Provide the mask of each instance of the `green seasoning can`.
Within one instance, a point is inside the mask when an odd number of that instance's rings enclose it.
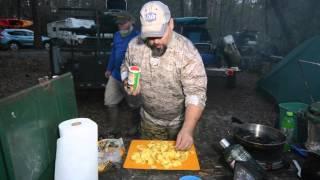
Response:
[[[139,83],[140,77],[141,72],[139,67],[137,66],[130,66],[129,69],[128,81],[128,85],[134,86],[133,87],[134,91],[137,87]]]

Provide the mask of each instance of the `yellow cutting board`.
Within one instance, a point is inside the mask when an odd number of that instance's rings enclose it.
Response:
[[[181,166],[173,167],[167,168],[169,169],[164,168],[161,164],[155,164],[155,165],[151,167],[150,165],[146,164],[139,164],[135,162],[135,161],[131,159],[132,154],[139,151],[137,147],[137,146],[142,145],[146,145],[152,142],[156,142],[161,140],[132,140],[127,154],[126,159],[123,165],[124,168],[131,169],[146,169],[165,170],[200,170],[200,167],[197,155],[193,144],[191,148],[187,160],[183,161]],[[175,144],[175,141],[166,141],[174,144]]]

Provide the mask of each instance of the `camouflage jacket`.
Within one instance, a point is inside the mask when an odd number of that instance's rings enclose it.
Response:
[[[206,100],[207,78],[204,66],[201,57],[191,41],[177,33],[173,32],[172,38],[169,43],[165,54],[157,58],[152,57],[150,48],[146,46],[139,36],[134,38],[130,42],[125,56],[125,60],[121,67],[121,72],[123,81],[127,77],[128,67],[135,65],[139,66],[141,70],[141,77],[140,82],[142,101],[142,109],[141,111],[142,119],[149,121],[161,126],[170,127],[181,125],[184,119],[185,107],[191,104],[204,108]]]

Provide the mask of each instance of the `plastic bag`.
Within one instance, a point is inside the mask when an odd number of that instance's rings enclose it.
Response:
[[[99,144],[99,150],[98,148],[99,156],[99,172],[102,172],[108,169],[112,164],[118,166],[120,166],[121,161],[122,163],[122,158],[125,151],[123,140],[124,139],[120,138],[118,139],[103,139],[98,142]]]

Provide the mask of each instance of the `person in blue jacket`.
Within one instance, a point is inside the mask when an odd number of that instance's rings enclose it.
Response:
[[[105,89],[105,95],[104,104],[109,107],[115,106],[122,101],[126,94],[123,90],[123,87],[121,83],[120,67],[124,59],[127,47],[130,40],[140,33],[134,29],[133,25],[134,21],[132,16],[126,12],[121,12],[117,17],[116,23],[117,23],[119,30],[114,35],[112,51],[109,60],[105,74],[106,78],[108,78],[108,82]]]
[[[118,136],[122,134],[124,129],[127,129],[126,135],[134,135],[139,131],[137,130],[140,118],[138,113],[139,109],[139,98],[133,97],[128,96],[125,91],[121,82],[120,67],[124,59],[128,44],[133,38],[139,34],[139,31],[134,28],[134,18],[127,12],[125,11],[118,14],[116,20],[119,30],[114,34],[112,50],[106,70],[105,75],[108,80],[108,82],[105,88],[104,105],[107,106],[108,120],[110,124],[110,129],[109,133],[115,136]],[[129,106],[131,115],[131,119],[129,118],[129,122],[120,122],[125,120],[123,118],[119,118],[120,110],[119,104],[125,98]],[[122,126],[128,126],[126,128]]]

